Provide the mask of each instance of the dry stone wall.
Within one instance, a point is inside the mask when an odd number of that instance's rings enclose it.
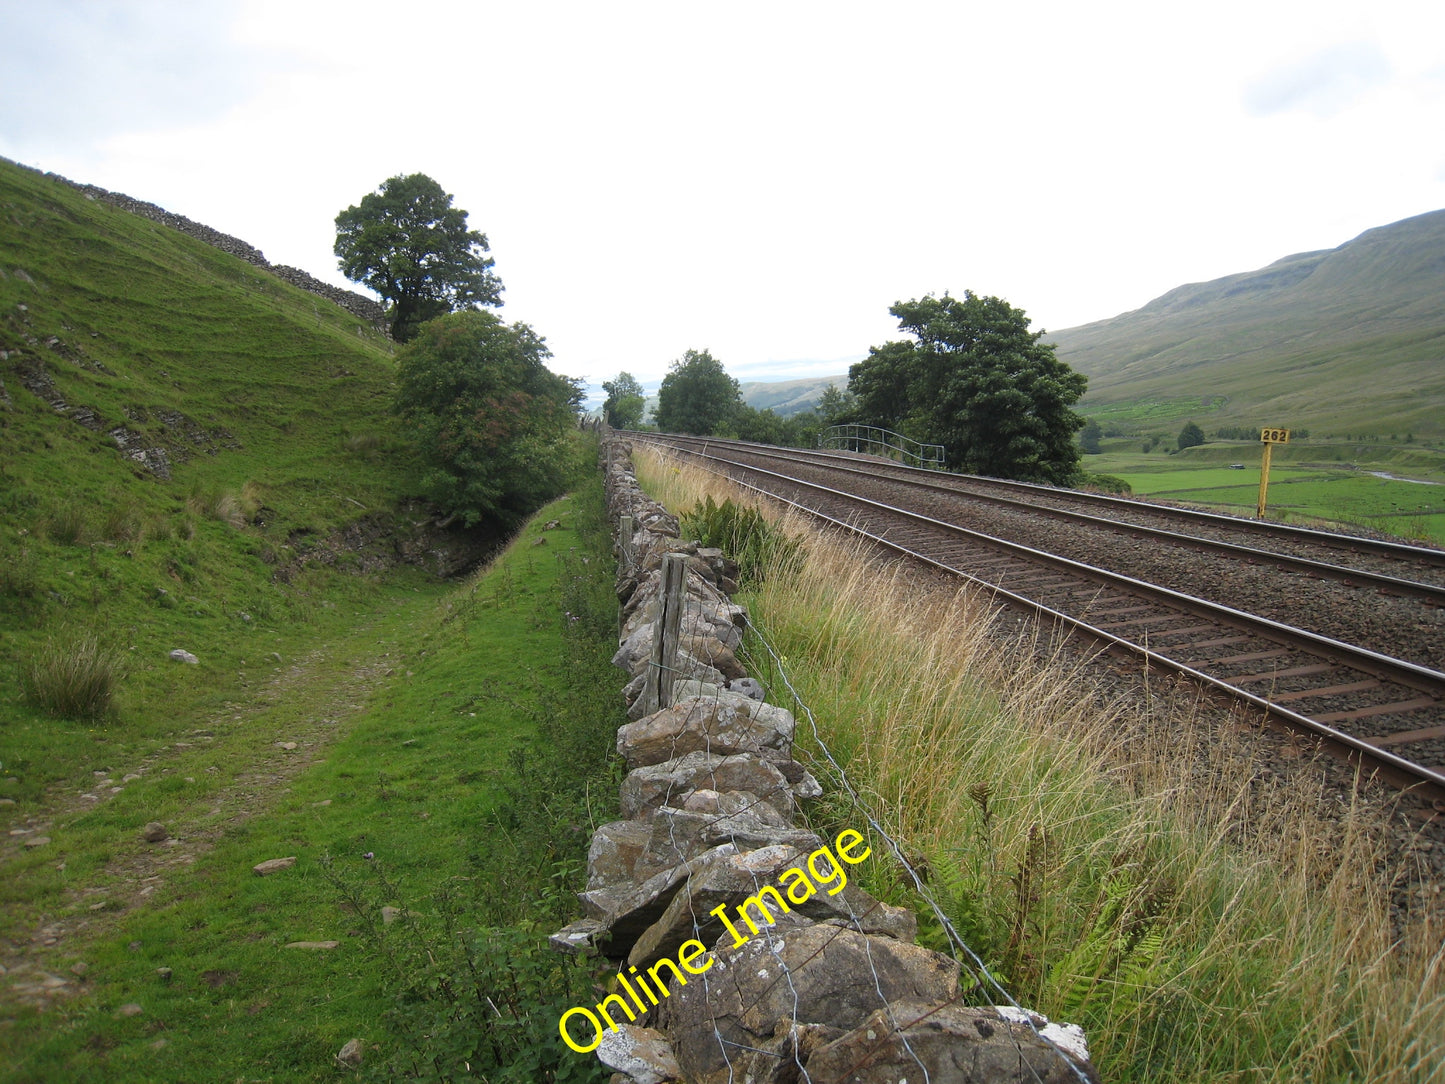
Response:
[[[612,1084],[853,1082],[861,1084],[1096,1081],[1079,1033],[1061,1031],[1031,1013],[961,1005],[960,968],[955,959],[915,944],[917,918],[907,909],[892,907],[846,879],[848,864],[867,856],[861,835],[846,830],[828,842],[800,823],[800,808],[823,789],[791,752],[795,718],[743,672],[737,656],[747,612],[731,601],[737,569],[722,553],[680,539],[678,520],[642,493],[632,472],[629,444],[614,438],[603,443],[610,509],[614,521],[632,524],[631,534],[619,537],[620,646],[614,662],[631,676],[624,692],[632,721],[619,730],[617,747],[629,770],[621,789],[622,819],[599,827],[591,843],[582,918],[552,936],[560,951],[593,950],[617,963],[616,991],[594,1006],[578,1006],[562,1022],[576,1049],[591,1051],[615,1072]],[[686,565],[672,693],[650,712],[641,707],[664,609],[663,570],[670,557]]]
[[[303,270],[285,265],[271,264],[260,250],[241,240],[183,216],[169,212],[157,205],[92,185],[78,183],[58,174],[46,172],[45,176],[76,189],[94,199],[167,226],[248,262],[299,288],[325,298],[364,320],[380,332],[389,332],[384,307],[374,299],[323,282]]]

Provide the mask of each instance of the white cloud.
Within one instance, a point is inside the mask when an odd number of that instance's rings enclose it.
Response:
[[[1261,265],[1289,252],[1336,245],[1367,228],[1445,205],[1437,132],[1445,128],[1445,88],[1428,74],[1445,66],[1445,19],[1410,1],[1219,0],[1205,11],[1135,2],[966,5],[938,0],[699,4],[623,2],[338,4],[301,0],[237,0],[232,4],[46,4],[0,0],[0,36],[50,60],[9,78],[43,91],[49,136],[6,95],[0,108],[0,153],[158,203],[250,241],[271,258],[341,283],[331,251],[334,215],[394,173],[423,171],[437,178],[488,237],[506,288],[504,317],[531,322],[553,347],[557,370],[601,381],[623,369],[654,380],[687,348],[709,348],[734,374],[788,376],[801,359],[854,359],[897,333],[888,305],[933,291],[997,293],[1052,330],[1117,314],[1178,285]],[[86,102],[109,86],[137,104],[86,113]],[[112,13],[82,27],[76,11]],[[60,10],[56,27],[28,12]],[[168,70],[162,90],[143,68]]]
[[[0,70],[0,101],[8,103],[0,120],[0,131],[11,141],[37,154],[66,150],[119,131],[136,131],[212,119],[254,92],[267,61],[267,51],[240,47],[228,35],[234,3],[175,3],[162,0],[129,0],[125,3],[52,0],[43,3],[6,0],[0,8],[0,24],[9,43]]]
[[[1357,104],[1371,91],[1388,83],[1393,75],[1390,63],[1378,45],[1372,42],[1348,42],[1322,50],[1271,72],[1247,89],[1245,99],[1249,112],[1261,116],[1296,109],[1303,110],[1321,118],[1332,117]]]

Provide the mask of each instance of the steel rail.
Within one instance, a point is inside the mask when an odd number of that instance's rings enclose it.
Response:
[[[1081,499],[1184,519],[1192,519],[1220,526],[1318,543],[1336,549],[1348,549],[1445,568],[1445,550],[1411,544],[1235,516],[1102,494],[1087,494],[1080,491],[1032,483],[970,475],[957,477],[985,484],[1041,492],[1068,498]]]
[[[728,475],[736,484],[887,549],[979,585],[998,597],[1077,631],[1258,708],[1290,728],[1325,741],[1344,752],[1351,761],[1405,789],[1412,789],[1436,802],[1445,801],[1445,773],[1414,762],[1204,672],[1193,666],[1000,586],[896,542],[764,488]],[[1136,592],[1171,597],[1216,613],[1222,623],[1252,631],[1277,642],[1282,635],[1311,651],[1323,650],[1343,662],[1334,649],[1355,660],[1344,664],[1383,677],[1374,667],[1383,666],[1392,680],[1438,696],[1445,692],[1445,674],[1190,596],[1025,547],[901,509],[755,467],[737,464],[707,453],[688,453],[874,508],[1026,554],[1035,554],[1054,565],[1072,565],[1077,574],[1117,581]]]
[[[1050,495],[1060,498],[1117,507],[1172,518],[1197,521],[1221,527],[1314,543],[1331,548],[1365,552],[1433,567],[1445,568],[1445,549],[1420,546],[1230,515],[1060,487],[978,475],[958,474],[945,476],[963,483],[973,483]],[[777,452],[777,446],[715,438],[698,438],[667,435],[667,441],[711,441],[716,444],[734,444]],[[939,473],[888,461],[879,464],[880,468],[901,472],[933,475],[936,484]],[[843,462],[857,462],[853,457],[816,449],[797,449],[815,457]],[[658,440],[659,434],[627,431],[628,439]]]
[[[976,500],[1012,509],[1023,509],[1031,514],[1083,523],[1116,532],[1161,539],[1174,544],[1270,563],[1341,582],[1348,586],[1364,583],[1398,595],[1421,598],[1432,604],[1445,606],[1445,586],[1430,584],[1351,567],[1128,522],[1103,518],[1086,513],[1028,503],[1011,498],[971,492],[937,481],[938,471],[925,471],[926,478],[890,477],[873,468],[849,465],[857,462],[846,457],[836,457],[806,449],[799,451],[802,456],[828,460],[827,469],[896,482],[968,500]],[[743,454],[781,460],[786,462],[803,461],[800,457],[749,445]],[[844,463],[834,464],[833,459],[842,459]]]

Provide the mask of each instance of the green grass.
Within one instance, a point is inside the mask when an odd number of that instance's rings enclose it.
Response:
[[[46,713],[57,718],[102,719],[111,711],[115,690],[124,672],[124,657],[104,647],[95,635],[76,634],[48,642],[36,655],[29,670],[27,685],[31,699]]]
[[[44,854],[29,852],[8,879],[23,898],[6,900],[19,929],[37,918],[37,906],[61,915],[125,896],[125,885],[107,881],[109,866],[123,867],[141,826],[152,819],[214,838],[214,846],[180,869],[168,866],[154,899],[121,909],[96,937],[62,949],[56,966],[85,962],[90,992],[41,1015],[27,1011],[0,1032],[0,1080],[332,1079],[335,1053],[354,1036],[394,1054],[401,1039],[383,1024],[399,985],[417,978],[416,939],[444,941],[439,893],[451,892],[465,921],[517,926],[535,953],[549,922],[574,906],[563,887],[581,871],[590,829],[571,832],[565,854],[528,849],[507,819],[528,796],[516,777],[519,750],[551,757],[558,739],[538,723],[564,706],[588,721],[587,755],[573,758],[585,777],[600,770],[613,786],[591,796],[591,808],[605,820],[615,809],[615,779],[607,775],[606,754],[621,706],[597,677],[606,673],[614,610],[590,618],[584,667],[566,646],[568,615],[580,616],[574,581],[607,584],[580,556],[575,500],[567,497],[542,511],[495,566],[463,585],[426,590],[382,586],[354,610],[304,678],[233,726],[212,719],[210,739],[170,751],[151,772],[97,809],[58,822]],[[352,897],[412,909],[416,919],[369,938],[374,915],[347,905]],[[269,763],[302,756],[309,765],[271,793],[264,782]],[[257,861],[296,855],[294,868],[262,879],[250,871]],[[287,942],[336,939],[342,946],[327,953],[283,948]],[[565,788],[548,789],[569,817],[586,815]],[[79,884],[101,887],[77,903],[71,893]],[[302,747],[286,753],[274,743],[299,738]],[[119,1013],[127,1003],[141,1006],[135,1017]],[[196,849],[183,835],[177,856]],[[555,1015],[541,1022],[555,1035]]]
[[[1297,443],[1276,450],[1271,465],[1267,512],[1270,519],[1347,528],[1367,527],[1412,541],[1445,545],[1445,475],[1445,456],[1428,450],[1385,446],[1381,452],[1371,446]],[[1210,443],[1178,455],[1139,452],[1136,444],[1126,451],[1117,440],[1103,454],[1084,457],[1085,469],[1124,478],[1135,494],[1251,516],[1257,507],[1260,472],[1260,445],[1251,443]],[[1349,456],[1359,456],[1359,464],[1346,470],[1338,466]],[[1228,462],[1243,463],[1244,469],[1230,469]],[[1373,472],[1395,475],[1386,479]]]
[[[104,204],[29,171],[0,161],[0,376],[8,400],[0,403],[0,755],[19,797],[32,801],[53,784],[80,787],[90,764],[140,752],[169,733],[168,716],[215,712],[257,679],[273,650],[290,656],[294,630],[316,624],[322,636],[334,634],[371,587],[363,578],[335,574],[356,559],[327,540],[362,518],[384,531],[402,525],[410,467],[357,435],[374,435],[382,450],[400,444],[388,409],[392,377],[390,346],[349,314],[199,242]],[[20,694],[26,673],[56,635],[83,631],[127,661],[107,725],[79,728],[56,725]],[[121,427],[170,456],[171,478],[160,478],[126,457],[108,433]],[[167,658],[178,647],[198,655],[199,667],[177,666]]]
[[[1224,406],[1224,397],[1196,396],[1183,396],[1167,398],[1097,404],[1082,408],[1083,413],[1106,426],[1113,424],[1140,428],[1176,421],[1180,422],[1206,416]]]
[[[51,838],[33,849],[8,836],[0,912],[8,974],[0,978],[0,1080],[332,1079],[335,1053],[352,1036],[377,1044],[365,1070],[381,1079],[408,1049],[447,1067],[494,1058],[465,1037],[485,1034],[526,1079],[546,1080],[551,1003],[588,978],[539,948],[546,922],[572,917],[591,815],[617,799],[608,761],[616,724],[615,613],[596,494],[548,509],[564,528],[530,533],[487,577],[458,586],[414,568],[372,561],[402,547],[429,548],[412,460],[392,413],[392,346],[350,314],[224,253],[0,161],[0,799],[0,827]],[[78,642],[120,663],[107,710],[40,703],[31,678],[54,644]],[[537,997],[497,1001],[509,1015],[506,1029],[479,1027],[437,991],[464,990],[471,965]],[[71,983],[41,1016],[14,995],[31,963]],[[109,434],[124,427],[126,440],[167,453],[169,478],[128,457]],[[380,936],[379,906],[394,899],[414,910],[402,928]],[[283,875],[255,877],[254,863],[295,854],[299,862]],[[343,946],[327,954],[283,949],[288,941],[337,939]],[[176,842],[157,845],[139,839],[148,821],[166,823]],[[25,949],[48,922],[65,929],[56,946]],[[460,930],[495,927],[479,949]],[[176,647],[198,656],[197,666],[170,661]]]
[[[1322,784],[1303,763],[1297,777],[1261,775],[1244,715],[1226,721],[1200,712],[1196,689],[1155,681],[1144,706],[1120,700],[1065,655],[1049,660],[1046,641],[1009,633],[971,592],[924,591],[908,570],[786,521],[805,559],[772,571],[745,600],[834,757],[844,765],[865,806],[915,860],[954,926],[1022,1004],[1084,1027],[1101,1079],[1116,1081],[1434,1082],[1445,1055],[1445,1000],[1438,910],[1421,908],[1398,928],[1392,925],[1393,868],[1384,841],[1407,826],[1387,807]],[[638,460],[648,490],[679,512],[703,497],[745,499],[726,480],[646,452]],[[834,776],[804,723],[794,750],[828,787]],[[863,815],[835,790],[823,802],[834,824],[858,825]],[[752,671],[775,689],[784,687],[767,654]],[[937,924],[921,919],[919,940],[939,946]],[[993,991],[972,991],[970,997],[994,1003]]]

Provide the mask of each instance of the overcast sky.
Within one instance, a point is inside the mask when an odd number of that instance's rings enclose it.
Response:
[[[254,244],[269,257],[346,286],[332,254],[335,215],[394,174],[424,172],[437,179],[489,240],[506,292],[502,317],[528,322],[550,342],[554,370],[598,382],[624,370],[655,381],[686,348],[709,348],[742,381],[837,373],[897,332],[887,306],[900,299],[967,290],[1002,296],[1049,330],[1112,317],[1181,284],[1257,267],[1294,252],[1337,246],[1369,228],[1445,206],[1445,5],[1438,0],[1166,3],[925,2],[607,3],[254,0],[0,0],[0,156],[157,203]]]

